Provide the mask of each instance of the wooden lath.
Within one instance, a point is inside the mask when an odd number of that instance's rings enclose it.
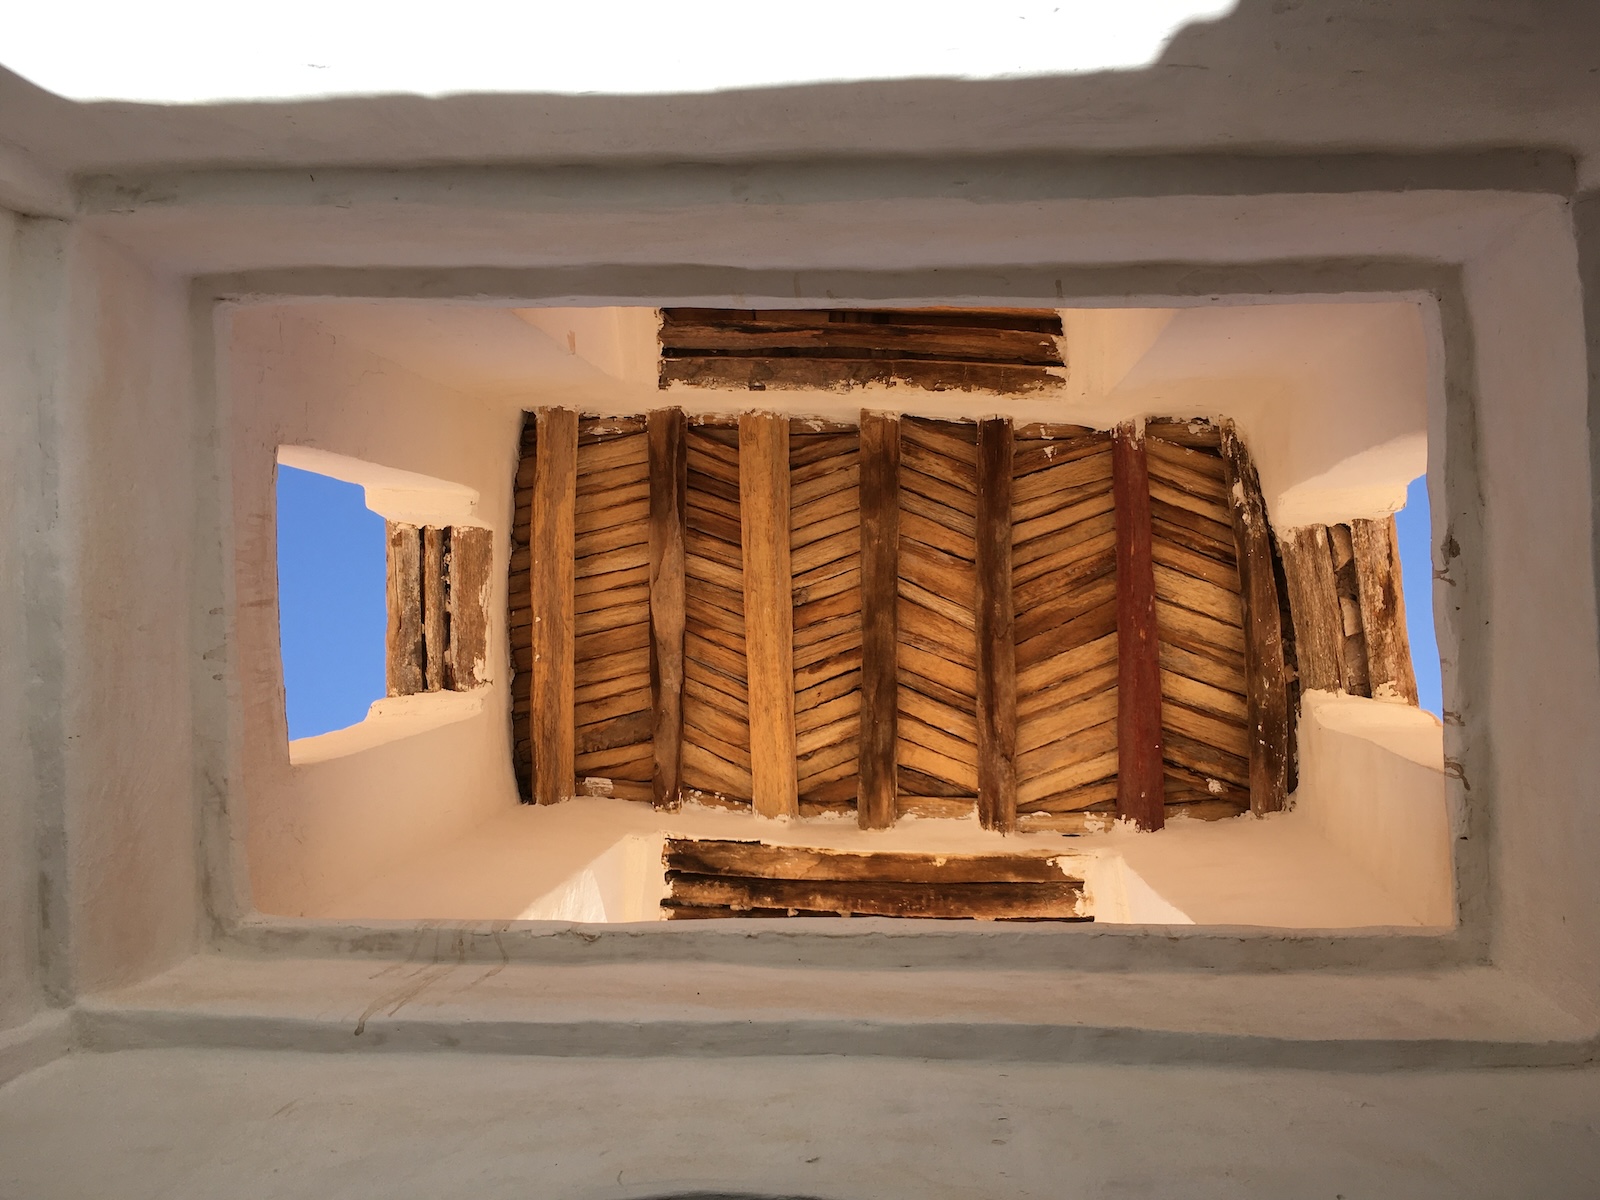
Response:
[[[1083,829],[1082,812],[1113,812],[1117,791],[1118,648],[1117,643],[1117,541],[1112,499],[1112,455],[1109,435],[1070,425],[1034,425],[1018,430],[1013,462],[1012,507],[1012,572],[1017,678],[1017,806],[1021,828]]]
[[[671,806],[686,798],[777,816],[854,812],[864,828],[883,828],[901,815],[978,816],[987,827],[1084,831],[1120,815],[1153,829],[1176,810],[1212,817],[1281,806],[1286,788],[1288,676],[1270,546],[1256,474],[1230,428],[1165,420],[1110,433],[1066,425],[952,422],[864,413],[859,426],[750,414],[738,420],[689,419],[671,408],[638,418],[585,419],[545,410],[523,442],[537,463],[520,467],[511,565],[517,771],[535,800],[593,791]],[[562,507],[567,504],[571,553],[560,553]],[[1246,582],[1238,564],[1252,558],[1266,565]],[[1338,587],[1331,550],[1325,583]]]
[[[898,852],[857,853],[736,841],[668,838],[664,850],[668,896],[661,902],[669,918],[792,916],[877,916],[1012,920],[1090,920],[1083,913],[1083,879],[1067,874],[1055,856],[1042,854],[935,855]]]
[[[649,563],[650,497],[648,442],[642,418],[585,419],[578,423],[574,525],[574,768],[578,791],[637,800],[653,800],[654,752],[654,707],[650,676],[651,646]]]
[[[982,390],[1013,394],[1057,386],[1061,380],[1061,317],[1052,310],[905,309],[901,310],[733,310],[670,308],[662,310],[660,387],[681,383],[705,387],[771,388],[841,388],[876,383],[909,385],[932,390]]]
[[[906,417],[899,422],[899,510],[897,635],[898,683],[897,741],[898,812],[930,816],[962,816],[975,810],[978,796],[977,643],[976,537],[978,512],[977,427],[971,423],[931,421]]]
[[[855,812],[860,778],[862,643],[862,572],[860,432],[855,426],[816,429],[793,422],[788,441],[790,497],[789,522],[793,654],[792,659],[796,760],[800,814]]]
[[[1147,424],[1143,444],[1150,482],[1151,550],[1160,636],[1161,746],[1166,804],[1231,813],[1250,807],[1250,740],[1245,662],[1245,618],[1227,473],[1221,455],[1221,431],[1209,423],[1164,421]]]

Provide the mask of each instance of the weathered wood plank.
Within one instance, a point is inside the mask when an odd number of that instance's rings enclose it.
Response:
[[[416,694],[426,689],[426,661],[422,582],[423,533],[417,526],[390,521],[386,527],[387,540],[386,601],[387,606],[386,659],[387,692],[392,696]]]
[[[1315,525],[1285,532],[1278,542],[1282,560],[1294,633],[1301,692],[1316,690],[1340,693],[1347,690],[1343,621],[1338,596],[1327,526]]]
[[[1162,724],[1158,631],[1151,546],[1150,487],[1142,432],[1124,425],[1113,436],[1113,487],[1116,508],[1117,562],[1118,706],[1117,729],[1118,776],[1117,814],[1147,831],[1161,828],[1164,821],[1161,762]]]
[[[1395,698],[1416,706],[1418,695],[1406,623],[1398,546],[1393,517],[1378,520],[1357,520],[1350,522],[1371,693],[1374,698]]]
[[[662,856],[667,869],[693,874],[800,880],[915,882],[938,883],[1060,882],[1072,878],[1060,863],[1059,852],[937,855],[907,852],[860,853],[801,847],[775,846],[754,842],[668,838]]]
[[[723,906],[739,911],[769,910],[933,918],[1033,919],[1081,920],[1082,882],[1072,881],[1051,882],[943,884],[870,881],[827,881],[731,878],[682,874],[669,877],[670,898],[662,902],[666,908],[681,903],[692,907]]]
[[[489,682],[488,647],[488,599],[490,594],[493,557],[493,532],[481,527],[455,526],[450,529],[448,580],[449,637],[444,686],[452,690],[465,691]]]
[[[422,546],[419,576],[423,624],[424,691],[438,691],[444,689],[448,620],[447,612],[446,551],[448,537],[446,529],[428,525],[421,530]]]
[[[652,721],[651,738],[654,756],[652,801],[657,808],[673,808],[681,803],[686,605],[685,530],[687,487],[686,421],[681,409],[662,409],[647,414],[646,431],[649,484],[649,539],[650,561],[649,600]]]
[[[979,424],[977,454],[976,616],[977,682],[976,710],[979,817],[982,826],[1008,833],[1016,827],[1016,663],[1012,593],[1012,532],[1013,427],[1010,419],[988,419]]]
[[[531,592],[534,623],[531,690],[531,720],[534,769],[533,800],[540,804],[556,803],[571,794],[574,782],[575,603],[573,546],[577,472],[577,414],[570,410],[545,408],[537,411],[538,424],[531,543],[542,551],[531,563]]]
[[[1245,659],[1249,721],[1251,807],[1257,814],[1282,810],[1287,798],[1289,758],[1289,708],[1279,600],[1273,564],[1271,534],[1257,472],[1232,422],[1222,428],[1221,449],[1228,487],[1244,604]]]
[[[787,419],[772,414],[756,413],[740,417],[740,501],[743,537],[745,616],[754,810],[769,817],[798,815],[794,722],[793,611],[789,521],[790,501]]]

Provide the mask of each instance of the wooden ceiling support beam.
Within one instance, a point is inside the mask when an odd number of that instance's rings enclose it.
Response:
[[[537,550],[530,563],[531,610],[533,614],[531,688],[533,802],[553,804],[573,794],[575,774],[574,706],[575,562],[573,555],[577,472],[578,414],[572,410],[548,408],[538,410],[535,475],[530,545]]]
[[[899,470],[900,444],[898,418],[865,410],[861,413],[859,507],[860,514],[862,659],[857,812],[860,828],[886,829],[895,822],[897,786],[896,757],[898,700]]]
[[[687,477],[686,418],[681,409],[654,410],[647,417],[649,491],[649,606],[651,627],[650,674],[653,720],[653,804],[658,808],[676,808],[681,801],[682,777],[685,614],[685,530]]]
[[[1318,690],[1338,693],[1348,691],[1344,652],[1344,632],[1328,530],[1323,524],[1288,531],[1279,541],[1294,632],[1301,691]]]
[[[1393,516],[1379,520],[1357,519],[1350,523],[1357,573],[1359,601],[1367,654],[1369,686],[1373,697],[1401,699],[1414,707],[1419,701],[1406,621],[1397,535]]]
[[[1004,832],[1014,832],[1017,818],[1016,753],[1016,682],[1012,572],[1012,531],[1013,427],[1010,419],[989,419],[979,423],[977,453],[977,507],[975,553],[977,648],[978,813],[982,826]]]
[[[1258,814],[1282,810],[1287,800],[1290,718],[1279,600],[1273,566],[1271,533],[1257,471],[1232,421],[1222,427],[1221,454],[1231,509],[1243,603],[1245,667],[1251,810]]]
[[[1115,526],[1118,672],[1117,745],[1118,756],[1117,815],[1144,830],[1162,829],[1165,817],[1160,656],[1152,550],[1150,483],[1143,432],[1128,424],[1115,430],[1112,443]]]
[[[739,429],[739,480],[753,811],[768,818],[798,816],[798,786],[795,741],[788,419],[768,412],[741,415]]]
[[[448,584],[449,637],[444,686],[450,690],[465,691],[489,681],[488,650],[487,600],[493,559],[493,535],[491,530],[481,527],[452,526],[449,530],[447,579]]]

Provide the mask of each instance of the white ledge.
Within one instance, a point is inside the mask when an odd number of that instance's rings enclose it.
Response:
[[[1328,1068],[1576,1064],[1595,1059],[1595,1033],[1529,985],[1488,967],[1364,976],[1310,971],[1227,976],[1204,972],[1117,972],[876,969],[826,972],[702,963],[667,963],[560,966],[443,961],[261,960],[206,953],[141,984],[83,999],[74,1015],[81,1044],[97,1050],[184,1046],[325,1051],[430,1050],[551,1056],[770,1055],[844,1054],[936,1059],[1220,1063]]]
[[[289,759],[292,766],[307,766],[351,755],[474,717],[483,711],[488,686],[481,686],[465,692],[443,691],[382,698],[371,705],[366,718],[354,725],[327,733],[289,741]]]

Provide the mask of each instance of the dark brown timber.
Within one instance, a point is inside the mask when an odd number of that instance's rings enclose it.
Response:
[[[448,625],[446,587],[446,554],[448,531],[444,528],[429,526],[422,529],[422,554],[421,581],[424,639],[424,686],[427,691],[443,690],[445,684],[447,631]]]
[[[651,655],[650,666],[654,754],[653,801],[657,808],[674,808],[681,799],[682,777],[685,612],[685,515],[687,478],[686,421],[681,409],[651,411],[647,419],[649,490],[649,519]]]
[[[1010,419],[992,419],[981,422],[978,429],[976,542],[975,546],[977,647],[978,813],[982,826],[1008,833],[1016,828],[1016,681],[1012,587],[1012,521],[1013,429]]]
[[[897,712],[897,613],[899,522],[899,419],[863,411],[860,428],[860,507],[862,656],[857,810],[859,826],[870,829],[888,828],[895,821]]]
[[[1162,760],[1162,706],[1158,632],[1151,544],[1150,490],[1147,459],[1141,430],[1123,425],[1113,435],[1113,481],[1117,562],[1116,595],[1118,665],[1117,743],[1118,764],[1117,815],[1148,831],[1164,825],[1164,778]]]
[[[538,426],[531,536],[531,593],[533,617],[531,679],[534,802],[542,804],[556,803],[572,793],[575,779],[574,674],[575,563],[573,558],[578,424],[577,413],[567,409],[540,409],[537,415]]]
[[[1234,425],[1228,421],[1222,428],[1221,451],[1231,506],[1244,612],[1244,652],[1247,692],[1251,809],[1257,814],[1282,810],[1287,796],[1289,756],[1289,718],[1287,685],[1279,600],[1273,567],[1271,537],[1258,474]]]

